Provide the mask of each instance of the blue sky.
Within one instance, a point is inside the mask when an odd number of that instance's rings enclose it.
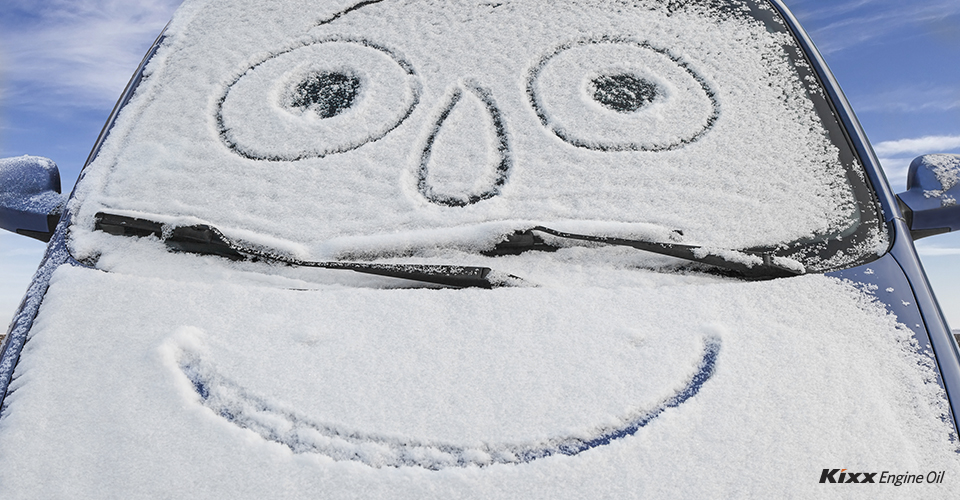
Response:
[[[65,189],[70,189],[116,99],[145,52],[177,6],[180,0],[4,0],[0,5],[0,157],[28,154],[51,157],[60,167]],[[911,159],[922,153],[945,152],[960,153],[960,36],[960,2],[952,0],[786,0],[819,47],[857,113],[882,162],[894,191],[905,190],[905,173]],[[0,323],[7,326],[43,253],[43,243],[0,231]],[[946,315],[954,328],[960,328],[960,233],[921,240],[917,246]]]

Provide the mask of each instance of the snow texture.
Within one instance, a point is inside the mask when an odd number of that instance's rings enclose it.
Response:
[[[818,496],[820,469],[915,471],[945,470],[949,489],[960,471],[945,415],[948,409],[929,357],[921,353],[910,332],[867,295],[835,279],[812,275],[758,284],[620,270],[629,279],[647,279],[647,286],[599,286],[444,290],[330,286],[310,292],[221,280],[190,282],[66,267],[57,270],[25,350],[0,425],[0,491],[4,498],[41,497],[207,497],[256,498],[645,497]],[[527,461],[512,452],[588,442],[647,415],[644,426],[576,454],[555,453]],[[713,367],[695,394],[679,399],[714,349]],[[891,488],[844,489],[845,497],[873,497],[904,492]],[[947,494],[935,485],[920,485],[924,494]],[[566,265],[568,277],[594,271]]]
[[[480,253],[514,231],[542,224],[561,231],[704,245],[705,254],[844,231],[858,212],[843,167],[782,48],[792,40],[729,11],[722,14],[684,2],[632,2],[189,0],[179,9],[137,92],[75,190],[70,253],[95,268],[61,266],[54,273],[14,375],[0,421],[0,498],[811,498],[823,496],[821,469],[947,471],[945,484],[841,490],[843,496],[873,498],[909,492],[937,497],[956,489],[960,467],[945,398],[926,347],[865,290],[821,275],[748,283],[699,272],[700,266],[627,248],[566,242],[557,250],[491,258]],[[486,266],[535,286],[456,290],[340,270],[311,269],[169,252],[158,239],[114,236],[92,229],[99,210],[171,224],[213,224],[228,236],[302,259],[374,259],[378,262]]]
[[[958,193],[954,189],[960,181],[960,156],[956,155],[938,154],[936,155],[926,155],[923,167],[929,169],[934,175],[936,179],[941,185],[942,189],[938,190],[927,190],[923,192],[926,198],[940,198],[941,205],[945,207],[957,205],[956,196]]]
[[[97,211],[131,211],[150,217],[191,217],[219,227],[228,236],[243,230],[300,245],[315,258],[341,238],[373,238],[426,230],[454,230],[506,220],[548,225],[561,221],[599,221],[654,224],[684,231],[686,243],[728,248],[773,244],[845,230],[858,213],[836,149],[828,140],[799,77],[783,52],[789,36],[769,32],[759,23],[693,6],[677,9],[652,1],[626,11],[622,2],[553,2],[548,10],[538,2],[392,1],[358,3],[218,2],[187,2],[174,20],[142,83],[77,192],[78,214],[74,240],[83,238]],[[322,77],[360,82],[348,100],[326,103],[338,111],[329,117],[291,97]],[[646,101],[624,83],[632,80],[656,88]],[[613,94],[635,110],[626,112],[608,107]],[[597,81],[607,81],[606,97],[597,95]]]

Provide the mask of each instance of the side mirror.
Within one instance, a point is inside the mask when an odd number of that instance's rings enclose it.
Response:
[[[960,196],[960,155],[950,154],[934,154],[917,157],[910,165],[907,182],[907,191],[897,195],[901,209],[914,239],[921,238],[960,229],[960,206],[957,201]]]
[[[17,157],[0,159],[0,228],[8,230],[46,242],[49,241],[58,223],[66,201],[66,196],[62,195],[59,171],[55,163],[50,159],[32,156]]]

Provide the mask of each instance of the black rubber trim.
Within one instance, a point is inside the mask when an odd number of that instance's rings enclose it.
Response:
[[[223,257],[232,260],[266,261],[300,267],[348,270],[362,273],[410,280],[460,288],[480,288],[489,289],[501,286],[511,286],[523,281],[518,278],[495,282],[488,279],[491,268],[471,266],[418,264],[387,264],[337,261],[305,261],[288,257],[268,250],[246,246],[229,239],[216,228],[208,225],[168,226],[154,221],[100,212],[96,216],[95,229],[114,235],[141,237],[156,237],[164,241],[168,248],[175,251]]]

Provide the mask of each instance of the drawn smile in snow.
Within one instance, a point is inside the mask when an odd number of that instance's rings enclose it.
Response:
[[[203,404],[231,423],[255,432],[264,438],[287,446],[297,453],[317,453],[339,460],[354,460],[376,467],[421,467],[434,470],[450,467],[483,466],[494,464],[517,464],[555,455],[574,455],[634,434],[670,408],[677,407],[698,393],[703,385],[713,374],[721,344],[717,337],[704,338],[702,352],[688,368],[691,372],[675,393],[648,406],[632,408],[624,414],[615,416],[612,422],[579,429],[574,433],[535,440],[511,442],[485,442],[466,444],[397,436],[395,429],[367,431],[342,424],[324,422],[322,416],[304,415],[288,408],[286,403],[255,394],[218,373],[215,366],[198,353],[182,349],[179,356],[179,367],[193,385]],[[515,422],[501,422],[502,426],[509,426]]]
[[[633,163],[635,156],[674,152],[697,142],[712,131],[721,110],[713,88],[688,60],[620,25],[611,35],[592,26],[575,39],[546,25],[513,26],[509,4],[465,3],[457,7],[367,1],[323,18],[307,37],[279,49],[237,72],[220,94],[215,118],[221,144],[255,164],[298,164],[328,187],[355,193],[358,203],[375,191],[344,184],[357,176],[336,176],[337,168],[369,169],[370,183],[390,183],[388,168],[393,168],[408,211],[383,208],[383,213],[415,218],[436,213],[449,227],[505,218],[635,220],[635,207],[620,201],[643,171]],[[628,325],[643,324],[642,315],[628,314],[637,304],[618,296],[598,303],[607,312],[586,314],[580,296],[529,298],[529,294],[567,292],[522,290],[522,301],[507,291],[463,291],[418,298],[416,291],[379,295],[367,289],[347,300],[328,294],[318,301],[326,312],[317,321],[328,332],[309,354],[280,346],[272,361],[312,367],[313,372],[271,386],[271,373],[250,374],[267,363],[255,356],[241,369],[204,349],[180,346],[177,364],[191,382],[203,404],[228,421],[301,453],[315,453],[374,466],[439,468],[523,463],[555,455],[575,455],[633,434],[669,409],[691,399],[713,374],[720,349],[719,336],[707,334],[687,339],[636,340]],[[424,47],[408,46],[409,30],[425,29],[420,23],[384,22],[446,9],[460,27],[437,38],[423,32]],[[580,183],[599,174],[609,199],[586,199]],[[606,18],[592,20],[598,26],[609,26]],[[595,171],[610,160],[609,172]]]
[[[225,339],[187,328],[173,343],[171,368],[187,376],[197,401],[228,421],[300,453],[316,453],[338,460],[353,460],[375,467],[421,467],[429,469],[523,463],[555,455],[576,455],[633,434],[696,395],[713,375],[721,348],[720,332],[710,328],[683,339],[673,334],[643,333],[622,325],[637,322],[637,314],[627,312],[614,319],[606,315],[637,301],[637,296],[619,300],[612,295],[594,309],[599,316],[575,310],[549,312],[549,305],[518,305],[510,293],[471,306],[479,294],[463,291],[441,294],[439,303],[426,303],[424,298],[438,295],[436,290],[367,291],[341,297],[321,292],[332,309],[316,316],[321,333],[286,335],[271,332],[272,325]],[[574,295],[536,290],[543,297],[568,302]],[[510,318],[511,326],[503,325],[500,312]],[[376,311],[364,305],[377,301]],[[486,309],[498,303],[502,311]]]

